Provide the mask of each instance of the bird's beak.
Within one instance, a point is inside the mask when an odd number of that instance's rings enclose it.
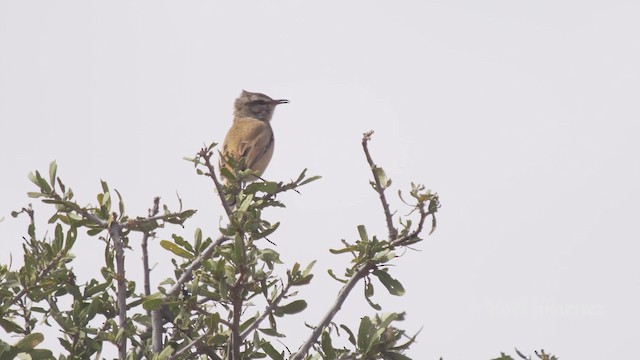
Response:
[[[284,99],[280,99],[278,100],[273,100],[273,103],[276,105],[289,103],[289,100]]]

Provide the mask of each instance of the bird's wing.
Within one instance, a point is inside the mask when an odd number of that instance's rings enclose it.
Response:
[[[244,158],[246,167],[258,172],[262,173],[270,160],[273,151],[274,139],[272,130],[269,124],[265,122],[250,118],[242,118],[236,120],[227,134],[223,148],[223,159],[230,155],[237,160]]]

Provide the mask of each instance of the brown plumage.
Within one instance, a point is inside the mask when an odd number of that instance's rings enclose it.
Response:
[[[244,159],[245,167],[240,170],[250,169],[256,172],[256,176],[262,176],[272,157],[274,149],[274,135],[270,123],[275,107],[280,104],[288,103],[288,100],[275,100],[263,94],[247,92],[243,90],[242,94],[236,99],[233,124],[226,135],[222,150],[222,155],[220,159],[220,167],[227,166],[226,161],[227,157],[231,156],[237,161]],[[241,180],[249,182],[257,180],[255,175]]]

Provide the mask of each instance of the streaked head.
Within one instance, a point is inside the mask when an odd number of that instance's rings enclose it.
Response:
[[[235,110],[234,112],[235,118],[248,117],[254,118],[263,121],[269,122],[273,115],[276,105],[287,103],[290,101],[282,99],[275,100],[266,95],[259,93],[254,93],[243,90],[240,96],[235,100]]]

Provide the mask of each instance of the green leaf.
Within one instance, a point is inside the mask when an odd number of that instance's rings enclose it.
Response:
[[[69,251],[72,247],[74,244],[77,237],[77,230],[75,226],[72,226],[67,232],[66,238],[65,241],[65,245],[64,249],[65,251]]]
[[[340,325],[340,329],[341,328],[347,332],[349,336],[349,339],[348,339],[351,344],[356,345],[356,340],[354,334],[348,327],[344,325]]]
[[[284,360],[284,356],[282,355],[285,353],[279,353],[269,342],[265,342],[261,345],[261,349],[272,359],[277,360]]]
[[[366,231],[366,229],[364,225],[358,225],[357,227],[361,241],[366,242],[368,241],[368,235]]]
[[[245,255],[245,246],[243,237],[239,234],[235,236],[234,243],[234,255],[235,259],[234,260],[236,264],[241,264],[243,263],[243,259]]]
[[[336,354],[335,350],[332,345],[331,337],[328,331],[323,331],[322,335],[321,336],[321,346],[323,351],[325,355],[324,359],[330,360],[334,360],[336,358]]]
[[[349,246],[342,249],[329,249],[329,251],[333,254],[339,254],[344,253],[353,252],[358,250],[358,247],[355,245],[351,246]]]
[[[371,299],[371,297],[365,297],[365,299],[370,306],[374,309],[378,311],[379,311],[383,308],[378,304],[374,303]]]
[[[105,290],[110,286],[111,286],[111,281],[107,281],[107,282],[95,285],[91,284],[86,286],[84,292],[84,297],[90,298],[99,293]]]
[[[15,346],[19,351],[24,352],[30,351],[34,348],[44,340],[44,336],[40,333],[32,333],[27,335],[16,344]]]
[[[312,269],[316,262],[316,260],[313,260],[305,269],[302,274],[303,277],[305,277],[309,275]]]
[[[58,223],[55,228],[54,235],[54,239],[52,243],[52,247],[55,252],[58,253],[62,248],[64,237],[63,233],[62,226]]]
[[[158,355],[156,360],[164,360],[169,358],[175,351],[175,344],[171,343],[169,343]]]
[[[358,332],[357,345],[358,349],[363,350],[367,350],[369,343],[369,337],[372,330],[372,325],[371,321],[369,317],[365,316],[361,320]]]
[[[262,192],[270,195],[276,193],[278,189],[278,183],[274,182],[255,182],[245,187],[245,194],[255,194],[258,192]]]
[[[389,327],[392,322],[398,319],[398,317],[399,317],[397,313],[390,313],[382,316],[380,320],[381,320],[379,327],[381,328],[385,328]]]
[[[333,270],[329,269],[328,270],[328,274],[334,279],[342,283],[346,283],[348,281],[338,278],[333,272]]]
[[[159,310],[163,303],[164,295],[161,293],[155,293],[144,298],[143,304],[142,304],[144,309],[148,311]]]
[[[301,173],[295,182],[297,183],[304,179],[304,178],[306,174],[307,169],[305,168]]]
[[[277,330],[269,328],[265,328],[263,329],[258,329],[260,332],[265,334],[266,335],[276,337],[285,337],[285,335],[279,333]]]
[[[25,330],[17,324],[5,318],[0,318],[0,327],[1,327],[8,333],[24,333]]]
[[[52,359],[54,358],[53,354],[50,350],[42,349],[32,349],[28,354],[31,359],[32,360],[39,360]]]
[[[295,314],[300,312],[306,309],[307,305],[306,301],[304,300],[296,300],[286,305],[276,308],[280,311],[285,314]]]
[[[196,228],[194,236],[194,239],[195,243],[198,243],[202,241],[202,230],[200,228]]]
[[[52,190],[50,186],[46,181],[40,174],[37,170],[35,174],[35,175],[37,183],[41,190],[44,194],[50,194]]]
[[[105,181],[101,180],[100,179],[101,185],[101,186],[103,190],[104,193],[108,193],[109,192],[109,188],[107,183]]]
[[[263,232],[255,233],[251,236],[252,240],[257,240],[266,237],[270,235],[277,230],[280,224],[281,223],[277,222],[266,229]]]
[[[391,185],[391,179],[387,178],[386,174],[382,168],[377,166],[374,168],[374,172],[377,179],[378,179],[383,190],[387,188]]]
[[[38,186],[38,181],[36,175],[32,172],[30,172],[27,176],[29,180],[37,186]]]
[[[171,251],[173,253],[178,256],[188,259],[192,259],[193,255],[189,252],[183,248],[174,243],[167,240],[162,240],[161,242],[160,240],[160,245],[167,250]]]
[[[244,331],[246,329],[252,324],[255,322],[258,317],[258,315],[257,314],[252,317],[248,319],[240,325],[240,332]]]
[[[313,176],[307,179],[306,179],[300,183],[299,182],[298,186],[302,186],[309,183],[317,180],[323,177],[321,176]]]
[[[101,233],[104,229],[100,228],[94,228],[96,229],[91,229],[87,230],[87,234],[90,236],[94,236]]]
[[[373,275],[377,276],[381,283],[386,287],[390,294],[397,296],[401,296],[406,292],[401,283],[397,280],[391,277],[387,271],[379,270],[374,270]]]
[[[188,251],[188,252],[192,253],[195,251],[194,250],[191,244],[182,237],[175,234],[172,234],[172,238],[177,245],[182,247]]]
[[[120,217],[121,218],[123,217],[125,212],[125,208],[123,200],[121,195],[117,189],[114,189],[118,197],[118,202]]]
[[[49,170],[50,184],[55,187],[55,182],[57,169],[57,165],[55,160],[51,162],[49,166]]]

